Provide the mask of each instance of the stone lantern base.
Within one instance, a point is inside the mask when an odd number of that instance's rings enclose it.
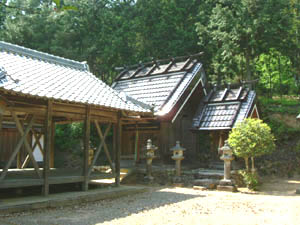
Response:
[[[144,178],[144,182],[148,184],[151,184],[153,182],[154,178],[155,177],[149,176],[145,176]]]
[[[217,185],[217,190],[220,191],[236,192],[237,190],[236,186],[235,185],[232,181],[233,180],[226,180],[224,179],[220,181],[218,187]]]

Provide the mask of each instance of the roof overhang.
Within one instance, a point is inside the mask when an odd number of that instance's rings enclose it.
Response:
[[[204,86],[205,88],[206,79],[205,72],[201,73],[202,69],[202,64],[198,63],[195,67],[191,73],[192,73],[192,77],[187,84],[184,84],[183,82],[179,85],[178,89],[182,91],[180,93],[176,93],[176,89],[175,87],[174,92],[161,108],[156,112],[155,113],[156,116],[163,117],[168,117],[168,113],[169,114],[173,111],[175,106],[181,101],[182,101],[182,103],[171,118],[172,122],[173,123],[176,119],[188,101],[196,89],[200,84],[201,83],[203,88]],[[170,98],[174,98],[177,96],[176,100],[174,101],[168,101],[172,99]],[[184,85],[186,86],[180,87],[180,86],[180,85]],[[203,93],[207,93],[206,89]],[[190,90],[188,93],[186,91]],[[185,97],[186,92],[187,94]]]

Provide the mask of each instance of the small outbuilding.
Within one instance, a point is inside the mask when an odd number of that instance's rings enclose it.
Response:
[[[207,93],[207,80],[202,64],[198,59],[200,54],[196,55],[149,62],[124,68],[113,84],[112,87],[122,95],[142,106],[152,110],[155,116],[151,118],[140,118],[140,120],[124,120],[122,157],[138,160],[142,157],[142,150],[146,143],[147,139],[151,139],[154,145],[158,146],[158,155],[163,161],[167,161],[171,159],[171,155],[170,148],[176,145],[176,141],[180,141],[181,145],[187,149],[186,158],[190,159],[194,159],[201,144],[196,133],[191,132],[193,118],[197,110],[199,103]]]
[[[209,92],[199,103],[198,109],[193,119],[192,129],[194,132],[209,131],[211,138],[211,150],[217,153],[217,150],[224,145],[224,141],[228,138],[229,132],[233,128],[240,122],[247,118],[259,118],[259,115],[256,104],[256,94],[254,90],[250,90],[241,86],[242,87],[236,88],[231,88],[229,84],[226,89],[218,90],[216,87]]]

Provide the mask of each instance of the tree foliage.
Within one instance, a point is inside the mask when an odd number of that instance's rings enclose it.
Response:
[[[225,81],[238,82],[242,80],[259,79],[262,90],[269,90],[266,82],[268,77],[272,77],[271,82],[272,89],[277,93],[282,89],[277,87],[292,85],[293,81],[300,80],[300,48],[299,35],[300,19],[299,14],[300,0],[203,0],[95,0],[5,0],[0,3],[0,23],[1,29],[0,38],[6,41],[28,47],[80,61],[87,61],[92,72],[107,83],[111,83],[118,72],[113,68],[154,59],[186,55],[204,51],[205,55],[201,58],[210,80],[220,84]],[[297,89],[289,88],[293,93],[297,93]],[[282,72],[282,80],[277,79]],[[278,54],[280,59],[278,63]]]
[[[212,1],[205,1],[207,6],[200,13],[200,21],[196,24],[201,46],[208,45],[213,52],[211,60],[212,71],[217,77],[219,83],[223,80],[240,76],[245,80],[252,80],[255,73],[255,63],[261,54],[268,53],[270,48],[275,48],[281,50],[287,49],[287,35],[293,27],[292,17],[288,12],[291,6],[289,2],[285,0],[226,0]]]
[[[233,148],[233,153],[238,157],[246,158],[255,157],[270,153],[274,150],[275,146],[274,142],[275,140],[273,135],[269,126],[258,119],[253,119],[249,118],[238,124],[235,128],[233,128],[229,135],[228,143]]]

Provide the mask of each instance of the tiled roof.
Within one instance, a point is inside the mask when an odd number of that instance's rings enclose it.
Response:
[[[10,44],[4,42],[0,42],[0,91],[5,90],[9,92],[19,93],[19,94],[41,98],[53,99],[67,102],[88,104],[123,110],[145,112],[149,110],[127,99],[123,98],[114,90],[90,73],[87,64],[51,55],[33,50]]]
[[[201,63],[194,59],[188,59],[183,62],[176,62],[172,61],[163,65],[158,65],[154,63],[146,66],[141,66],[135,69],[122,71],[115,83],[111,86],[118,92],[122,92],[138,101],[148,105],[153,108],[156,115],[164,115],[170,112],[182,95],[191,85],[195,86],[199,80],[203,83],[203,87],[206,82],[206,77],[204,71],[200,69],[203,67]],[[201,73],[196,83],[191,81],[193,81],[200,70]]]
[[[256,95],[254,91],[250,91],[241,87],[242,88],[236,89],[228,89],[216,91],[212,91],[205,97],[204,102],[199,108],[196,115],[193,120],[193,129],[202,130],[232,129],[237,123],[242,121],[249,116],[251,110],[254,104],[254,100]]]

